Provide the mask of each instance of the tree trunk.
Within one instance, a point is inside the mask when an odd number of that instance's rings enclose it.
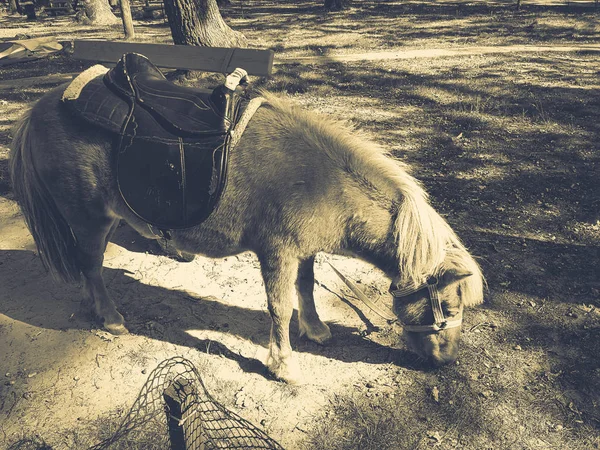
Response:
[[[9,0],[9,12],[12,14],[18,12],[18,8],[17,1],[15,0]]]
[[[27,15],[26,16],[28,21],[29,20],[37,20],[36,12],[35,9],[35,5],[33,1],[34,0],[26,0],[21,2],[20,1],[21,14]]]
[[[129,0],[120,0],[120,6],[125,37],[126,40],[130,40],[135,38],[135,33],[133,25],[132,18],[131,9]]]
[[[324,0],[324,4],[325,8],[329,11],[339,11],[343,9],[348,5],[349,1],[347,0]]]
[[[224,21],[218,8],[216,0],[164,0],[165,9],[174,43],[181,45],[192,45],[214,47],[247,47],[248,43],[244,35],[237,31],[232,30]]]
[[[83,9],[77,14],[77,20],[87,24],[96,25],[109,25],[118,24],[120,21],[113,13],[107,0],[82,0]]]

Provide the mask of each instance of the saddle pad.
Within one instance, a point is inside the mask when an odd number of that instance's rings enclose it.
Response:
[[[126,204],[136,215],[149,224],[163,230],[187,228],[200,224],[210,215],[217,205],[226,182],[227,162],[232,132],[236,137],[241,132],[235,127],[247,104],[245,100],[237,101],[229,119],[232,126],[226,131],[195,135],[185,132],[178,132],[177,127],[165,126],[164,117],[158,116],[132,101],[128,101],[108,87],[101,69],[92,68],[78,76],[63,94],[63,104],[74,114],[89,123],[113,134],[113,159],[120,193]],[[245,127],[249,119],[243,121]]]

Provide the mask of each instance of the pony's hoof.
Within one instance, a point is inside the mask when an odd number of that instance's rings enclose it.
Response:
[[[190,253],[184,252],[179,252],[179,256],[177,260],[180,262],[191,262],[195,259],[195,255]]]
[[[122,335],[129,334],[129,332],[127,328],[122,324],[105,324],[104,327],[108,332],[114,335]]]
[[[310,327],[307,323],[300,321],[299,332],[300,330],[300,336],[306,336],[310,340],[320,345],[324,345],[328,343],[332,339],[332,335],[328,325],[321,321]]]
[[[277,363],[273,360],[269,359],[267,363],[267,368],[270,374],[276,379],[291,385],[298,385],[303,384],[303,377],[299,365],[295,360],[287,361],[281,361]]]

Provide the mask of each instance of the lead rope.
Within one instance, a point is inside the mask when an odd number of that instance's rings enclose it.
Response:
[[[430,301],[435,323],[430,325],[423,325],[401,324],[404,330],[414,332],[436,332],[447,329],[458,327],[462,325],[462,312],[459,318],[451,320],[446,319],[439,298],[439,292],[437,288],[438,280],[436,277],[430,277],[426,282],[420,285],[414,285],[395,290],[389,290],[393,297],[403,297],[414,293],[426,287],[429,292]],[[338,276],[357,297],[376,314],[387,321],[390,324],[399,323],[398,318],[393,315],[392,311],[385,311],[381,309],[368,298],[352,281],[347,278],[338,270],[333,265],[325,255],[322,256],[325,260]]]
[[[343,275],[340,271],[335,268],[328,258],[323,255],[324,259],[338,276],[355,295],[368,307],[376,314],[387,321],[389,325],[398,322],[397,318],[392,311],[385,311],[381,309],[366,296],[354,283]]]

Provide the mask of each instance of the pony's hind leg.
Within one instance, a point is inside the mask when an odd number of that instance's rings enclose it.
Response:
[[[314,256],[300,262],[296,284],[299,302],[299,328],[300,336],[306,335],[307,338],[319,344],[323,344],[330,340],[332,336],[328,325],[321,321],[316,310],[314,299]]]
[[[119,220],[108,217],[71,226],[76,239],[77,245],[77,257],[79,266],[84,277],[84,297],[82,301],[82,310],[87,310],[102,322],[104,328],[111,333],[117,335],[129,333],[124,324],[124,318],[117,310],[114,303],[108,294],[102,275],[102,269],[105,249],[112,234],[118,225]]]
[[[269,256],[259,255],[261,267],[268,303],[268,307],[272,321],[270,337],[269,351],[266,364],[268,369],[276,378],[292,384],[300,383],[301,379],[301,372],[297,361],[292,352],[289,335],[289,328],[293,310],[293,301],[295,294],[294,286],[298,268],[298,260],[292,256],[285,256],[279,252],[273,252]]]

